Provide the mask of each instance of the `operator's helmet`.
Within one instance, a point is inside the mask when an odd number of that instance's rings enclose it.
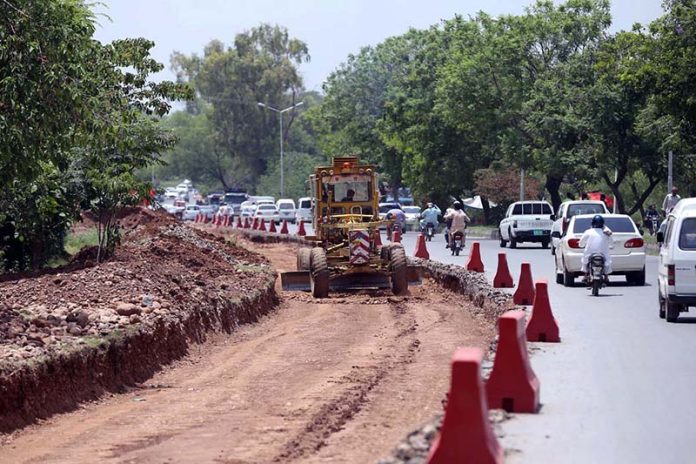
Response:
[[[591,224],[593,228],[603,228],[604,226],[604,218],[600,215],[595,215],[592,220]]]
[[[454,209],[457,210],[461,210],[462,208],[462,206],[460,202],[459,201],[455,201],[453,204]]]

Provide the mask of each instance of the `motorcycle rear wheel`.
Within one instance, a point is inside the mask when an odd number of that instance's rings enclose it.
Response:
[[[592,282],[592,295],[594,296],[598,296],[599,292],[599,290],[601,287],[602,282],[598,279],[594,279]]]

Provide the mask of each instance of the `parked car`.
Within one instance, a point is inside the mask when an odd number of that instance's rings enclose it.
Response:
[[[247,201],[251,201],[254,205],[267,204],[275,204],[276,200],[273,196],[250,196]]]
[[[312,222],[313,218],[312,207],[312,199],[309,197],[303,197],[299,198],[297,207],[296,212],[296,222],[302,221],[303,222]]]
[[[406,216],[405,227],[408,230],[420,230],[420,222],[421,208],[417,206],[403,206],[403,210]]]
[[[680,200],[675,207],[668,215],[664,225],[657,233],[657,240],[660,245],[658,257],[658,290],[659,316],[670,322],[676,322],[680,312],[688,311],[689,306],[696,306],[696,198],[686,198]]]
[[[296,210],[295,203],[293,199],[280,199],[276,204],[279,214],[279,220],[281,221],[286,220],[295,224],[296,220]]]
[[[508,242],[511,248],[516,248],[518,243],[530,242],[533,243],[541,243],[543,248],[548,248],[551,240],[551,230],[555,217],[551,206],[548,202],[542,201],[522,201],[511,204],[508,209],[505,216],[499,225],[500,239],[500,246],[504,248]]]
[[[195,220],[197,215],[201,212],[200,210],[200,206],[196,205],[188,205],[184,211],[183,214],[183,220],[186,221],[191,221]]]
[[[621,214],[602,214],[606,225],[612,232],[612,243],[610,250],[612,261],[612,275],[625,275],[627,282],[639,285],[645,285],[645,266],[646,260],[645,243],[640,232],[630,216]],[[576,277],[584,275],[581,262],[584,250],[580,245],[580,239],[584,232],[591,227],[592,219],[596,214],[589,214],[585,215],[576,215],[572,217],[565,234],[561,235],[558,231],[553,234],[560,238],[555,257],[556,283],[572,286]]]
[[[254,218],[257,218],[265,220],[271,220],[275,222],[275,223],[279,223],[279,214],[278,209],[275,204],[259,204],[254,213]]]
[[[176,199],[178,196],[178,191],[173,187],[167,187],[165,190],[164,194],[165,198],[170,199]]]
[[[240,206],[240,214],[242,218],[250,218],[254,217],[254,214],[257,206],[250,201],[244,201]]]
[[[551,253],[554,254],[560,238],[553,238],[553,232],[560,232],[560,236],[567,230],[570,220],[574,215],[585,214],[606,214],[610,213],[604,202],[591,200],[582,200],[578,201],[568,201],[561,204],[558,209],[555,220],[552,226],[551,233]]]

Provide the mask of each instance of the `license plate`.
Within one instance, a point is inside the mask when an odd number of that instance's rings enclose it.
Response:
[[[541,236],[543,235],[543,231],[541,230],[534,230],[533,233],[534,236]]]
[[[456,246],[459,247],[461,246],[461,242],[460,240],[456,240],[455,243]]]

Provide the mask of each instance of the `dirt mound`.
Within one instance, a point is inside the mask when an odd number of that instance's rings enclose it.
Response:
[[[254,320],[272,306],[275,273],[266,259],[221,239],[183,226],[168,214],[137,208],[122,217],[125,233],[123,243],[111,260],[99,265],[39,276],[0,283],[0,431],[8,430],[39,417],[75,406],[87,390],[89,397],[104,389],[118,389],[122,383],[145,378],[159,365],[181,356],[186,352],[187,339],[202,340],[206,329],[217,328],[231,332],[238,323]],[[92,369],[85,359],[93,359],[94,351],[101,349],[107,353],[117,344],[128,346],[141,351],[139,359],[124,360],[122,353],[110,353],[111,361],[104,361],[103,369],[123,370],[123,375],[111,373],[99,380],[99,368],[83,376],[80,369]],[[63,371],[65,384],[50,383],[54,393],[48,399],[42,383],[54,370]],[[87,249],[77,257],[83,263],[94,259],[94,250]],[[151,343],[155,332],[162,341],[161,345],[139,346],[134,340]],[[256,306],[246,307],[252,299]],[[70,368],[78,371],[69,375]],[[57,396],[62,390],[66,397]]]

